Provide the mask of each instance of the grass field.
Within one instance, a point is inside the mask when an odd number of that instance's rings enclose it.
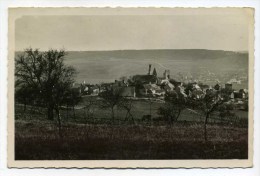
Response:
[[[143,114],[148,114],[150,107],[149,102],[141,101],[136,101],[132,110],[136,123],[124,122],[125,112],[122,110],[117,110],[116,116],[117,122],[112,124],[110,118],[110,111],[105,109],[99,110],[95,106],[94,119],[85,119],[83,109],[76,109],[74,118],[72,110],[68,112],[68,119],[66,110],[62,110],[63,124],[60,134],[56,122],[46,120],[45,111],[43,108],[28,107],[26,113],[22,113],[22,106],[16,106],[15,135],[15,160],[81,160],[104,159],[246,159],[248,156],[248,130],[247,125],[238,125],[227,123],[221,125],[214,120],[211,121],[207,127],[208,131],[208,141],[204,142],[202,117],[187,111],[182,112],[180,119],[172,125],[166,123],[144,122],[140,120]],[[236,111],[240,119],[245,119],[239,123],[246,123],[247,119],[247,112],[241,111]],[[152,103],[152,116],[157,117],[157,108],[162,104],[158,103]]]
[[[95,121],[98,121],[98,119],[111,119],[111,113],[110,109],[101,109],[98,102],[97,97],[85,96],[81,101],[75,108],[75,114],[76,118],[74,118],[74,114],[71,109],[67,112],[65,108],[61,111],[61,115],[64,120],[73,122],[84,123],[89,121],[93,122],[93,119],[87,119],[86,115],[86,111],[82,107],[88,104],[90,98],[97,102],[91,107]],[[141,120],[142,116],[145,115],[150,114],[150,106],[151,104],[151,112],[152,118],[159,118],[158,112],[158,108],[163,105],[163,103],[154,101],[150,104],[149,100],[134,100],[131,112],[135,120],[137,121]],[[204,116],[199,112],[195,113],[186,109],[182,111],[178,121],[185,121],[200,122],[204,121]],[[28,113],[22,118],[33,119],[40,119],[38,118],[47,119],[46,113],[46,109],[33,107],[28,107]],[[126,111],[122,109],[115,107],[115,119],[119,121],[124,121],[126,113]],[[236,115],[238,119],[241,119],[245,121],[248,119],[248,112],[240,110],[232,110]],[[16,118],[21,118],[22,114],[22,106],[16,106]],[[209,121],[213,123],[218,121],[219,117],[219,112],[214,113]]]
[[[156,126],[134,125],[89,125],[68,123],[63,126],[62,133],[63,138],[59,136],[57,127],[53,123],[46,121],[35,121],[17,120],[15,128],[15,160],[80,160],[103,159],[244,159],[248,157],[247,152],[248,144],[247,137],[248,133],[246,128],[238,128],[225,126],[209,125],[208,130],[209,141],[204,143],[203,136],[203,131],[202,124],[194,123],[177,123],[172,126]]]

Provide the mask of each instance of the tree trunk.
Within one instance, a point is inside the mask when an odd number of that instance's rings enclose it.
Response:
[[[130,114],[132,119],[133,124],[135,124],[135,122],[134,118],[132,114]]]
[[[204,140],[207,141],[208,140],[207,137],[207,126],[209,115],[207,112],[204,124]]]
[[[23,111],[25,114],[27,107],[27,102],[25,97],[24,100],[24,106]]]
[[[23,113],[25,113],[27,108],[26,102],[25,101],[23,109]]]
[[[174,114],[170,114],[170,125],[174,124],[173,123]]]
[[[151,109],[152,101],[150,98],[150,116],[152,116],[151,111],[152,107]]]
[[[76,115],[75,112],[75,104],[73,100],[73,114],[74,120]]]
[[[125,116],[125,121],[129,120],[128,119],[128,116],[129,112],[127,109],[127,112]]]
[[[181,109],[179,109],[178,112],[176,119],[176,121],[177,121],[181,113]]]
[[[68,103],[67,101],[66,110],[66,119],[68,119],[69,115],[69,108]]]
[[[58,126],[59,136],[62,137],[62,132],[61,131],[62,126],[61,122],[62,124],[61,119],[59,108],[58,106],[56,109],[56,111],[58,118]]]
[[[114,122],[114,107],[111,108],[111,114],[113,124]]]
[[[50,120],[54,120],[54,112],[53,114],[54,108],[54,104],[53,103],[49,103],[48,106],[48,119]]]

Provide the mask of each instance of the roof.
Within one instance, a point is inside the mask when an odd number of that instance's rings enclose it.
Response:
[[[200,90],[201,89],[199,85],[198,84],[194,84],[193,87],[193,89]]]
[[[214,87],[215,89],[219,89],[221,86],[218,84],[217,83]]]
[[[175,83],[174,81],[174,85],[175,87],[183,85],[182,84],[182,82],[180,82],[176,81]]]
[[[207,89],[211,87],[208,85],[203,85],[205,84],[199,86],[203,89]]]
[[[175,87],[173,84],[169,83],[165,85],[166,90],[167,88],[174,89]]]
[[[155,83],[157,81],[157,77],[153,75],[135,75],[134,77],[133,75],[133,79],[136,83],[137,82],[144,84]]]
[[[248,90],[246,89],[240,89],[239,92],[242,93],[248,93]]]

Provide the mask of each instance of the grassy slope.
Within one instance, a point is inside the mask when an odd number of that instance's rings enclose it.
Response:
[[[156,159],[241,159],[247,158],[247,128],[235,126],[230,124],[221,126],[216,124],[212,124],[208,125],[209,142],[204,143],[202,123],[193,121],[199,121],[199,117],[186,111],[182,113],[179,122],[170,126],[164,123],[158,124],[143,122],[137,122],[136,126],[129,123],[120,122],[120,125],[110,125],[105,121],[98,118],[110,119],[110,114],[108,110],[100,110],[95,113],[95,121],[99,121],[96,125],[84,124],[83,110],[76,110],[76,118],[74,119],[70,110],[69,115],[69,119],[66,119],[66,111],[62,112],[64,119],[62,134],[63,138],[59,137],[57,127],[54,122],[47,121],[45,116],[37,111],[34,114],[28,109],[26,114],[22,116],[21,111],[21,106],[16,106],[15,141],[15,155],[16,159],[21,160],[25,159],[32,160],[37,159],[41,160],[46,159],[50,160],[65,159]],[[149,113],[149,104],[142,102],[135,102],[133,112],[136,122],[142,116],[140,115]],[[153,112],[153,117],[157,116],[156,109],[160,104],[158,103],[152,103]],[[117,119],[124,118],[124,111],[118,111],[117,115]],[[194,122],[180,122],[185,119]],[[246,113],[243,118],[247,118]]]
[[[221,127],[216,125],[209,125],[208,130],[209,140],[206,144],[203,140],[203,132],[201,124],[175,124],[171,127],[167,126],[126,125],[115,126],[107,125],[92,125],[66,124],[63,128],[63,138],[59,138],[57,129],[55,125],[46,121],[36,121],[30,122],[22,120],[16,121],[15,146],[15,158],[18,160],[66,160],[111,159],[243,159],[247,158],[247,128],[238,128],[225,126]]]

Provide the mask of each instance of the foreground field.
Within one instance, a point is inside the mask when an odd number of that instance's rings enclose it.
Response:
[[[88,96],[84,96],[79,104],[76,106],[74,111],[70,108],[68,112],[65,106],[61,111],[61,115],[63,120],[68,122],[79,123],[99,123],[100,119],[105,120],[111,120],[111,109],[101,109],[99,105],[99,100],[97,100],[97,97]],[[158,112],[158,108],[165,104],[158,102],[154,101],[151,103],[147,100],[134,100],[132,106],[131,113],[135,121],[139,121],[143,116],[151,113],[152,118],[155,119],[159,117]],[[23,112],[23,105],[16,105],[15,110],[15,115],[16,119],[25,119],[29,120],[38,119],[47,119],[46,113],[47,109],[45,108],[39,108],[31,106],[28,106],[26,112]],[[195,113],[186,109],[181,112],[178,121],[203,122],[204,120],[204,116],[198,113]],[[236,114],[237,118],[229,121],[223,121],[223,123],[230,123],[236,120],[243,126],[247,126],[248,112],[240,110],[233,110],[232,112]],[[125,110],[115,107],[115,119],[119,121],[125,121],[126,112]],[[86,106],[91,99],[97,102],[91,106],[91,111],[93,114],[92,118],[87,116],[87,110],[82,107]],[[215,112],[217,113],[212,114],[209,120],[211,123],[220,122],[219,112]],[[241,123],[238,121],[244,121]]]
[[[141,124],[133,125],[129,124],[113,125],[100,124],[96,125],[73,123],[69,122],[64,124],[61,132],[62,136],[59,135],[57,127],[53,122],[42,120],[21,120],[16,120],[15,127],[15,160],[84,160],[107,159],[246,159],[248,156],[248,132],[247,128],[240,128],[232,126],[221,126],[212,124],[208,126],[208,142],[204,142],[202,124],[198,122],[188,122],[190,123],[177,122],[171,126],[167,125],[157,125]]]

